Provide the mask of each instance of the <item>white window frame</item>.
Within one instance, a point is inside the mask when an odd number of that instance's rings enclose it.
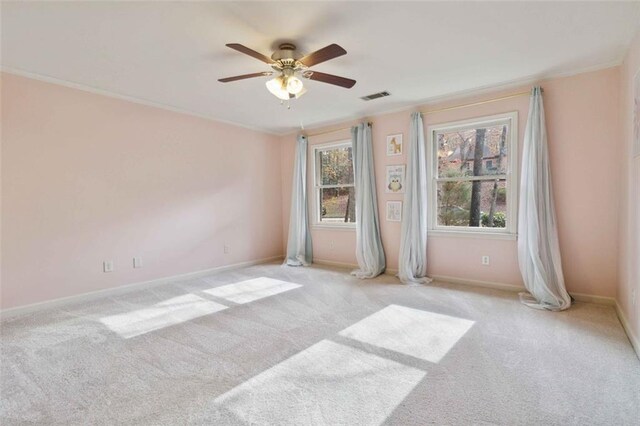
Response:
[[[321,222],[321,204],[320,197],[322,188],[355,187],[355,176],[353,184],[343,185],[324,185],[318,184],[321,182],[320,178],[321,168],[319,162],[320,156],[317,154],[321,151],[325,151],[338,148],[351,147],[353,152],[352,141],[349,139],[314,145],[310,151],[311,158],[309,159],[312,166],[312,178],[313,196],[311,197],[311,209],[313,213],[313,219],[312,226],[318,228],[329,228],[345,230],[355,230],[355,222]]]
[[[518,112],[510,112],[496,115],[434,125],[428,127],[427,138],[428,184],[428,222],[429,236],[454,236],[478,238],[511,239],[515,240],[517,236],[518,180]],[[459,179],[437,178],[438,167],[437,144],[434,135],[438,132],[457,130],[467,130],[481,127],[485,127],[507,123],[509,127],[509,136],[507,142],[508,161],[505,175],[490,175],[478,177],[470,176]],[[465,180],[469,181],[480,180],[492,181],[497,178],[506,180],[507,196],[507,228],[492,228],[437,225],[437,183],[448,180]]]

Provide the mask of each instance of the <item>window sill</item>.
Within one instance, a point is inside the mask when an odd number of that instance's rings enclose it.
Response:
[[[514,241],[517,240],[517,234],[513,233],[501,232],[489,232],[467,231],[462,231],[428,230],[428,237],[436,237],[438,238],[443,237],[464,238],[483,239],[506,240],[510,240]]]
[[[316,223],[311,225],[312,230],[316,230],[347,231],[355,231],[355,224],[344,225],[332,224],[320,224]]]

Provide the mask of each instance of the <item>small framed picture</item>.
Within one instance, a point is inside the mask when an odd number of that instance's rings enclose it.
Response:
[[[395,165],[391,166],[386,166],[386,178],[385,193],[404,193],[405,167],[405,165]]]
[[[386,220],[393,222],[400,222],[402,215],[402,201],[387,201],[386,206]]]
[[[386,140],[387,146],[387,156],[394,156],[401,155],[403,150],[403,135],[401,132],[400,134],[388,135]]]

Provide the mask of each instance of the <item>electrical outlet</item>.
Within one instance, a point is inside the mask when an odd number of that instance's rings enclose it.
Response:
[[[329,248],[332,249],[334,249],[334,241],[332,240],[330,240],[329,244]]]
[[[225,244],[223,248],[224,254],[229,254],[230,252],[230,248],[229,246]]]
[[[488,256],[482,256],[482,257],[481,261],[482,265],[486,266],[490,265],[490,257]]]
[[[631,301],[633,306],[637,305],[636,304],[636,290],[635,288],[631,290]]]
[[[140,257],[134,257],[133,260],[133,268],[142,268],[142,261]]]
[[[113,272],[114,268],[114,265],[113,260],[103,261],[103,270],[105,273],[108,272]]]

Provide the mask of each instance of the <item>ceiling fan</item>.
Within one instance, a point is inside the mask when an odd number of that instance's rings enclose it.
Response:
[[[287,43],[279,44],[279,49],[269,57],[237,43],[231,43],[226,46],[264,62],[272,67],[274,71],[267,71],[224,78],[217,80],[224,83],[251,78],[276,75],[266,83],[267,90],[283,101],[302,96],[306,91],[300,77],[347,88],[353,87],[357,81],[350,79],[311,70],[308,68],[343,55],[347,53],[342,47],[336,44],[332,44],[305,56],[297,52],[295,44]]]

